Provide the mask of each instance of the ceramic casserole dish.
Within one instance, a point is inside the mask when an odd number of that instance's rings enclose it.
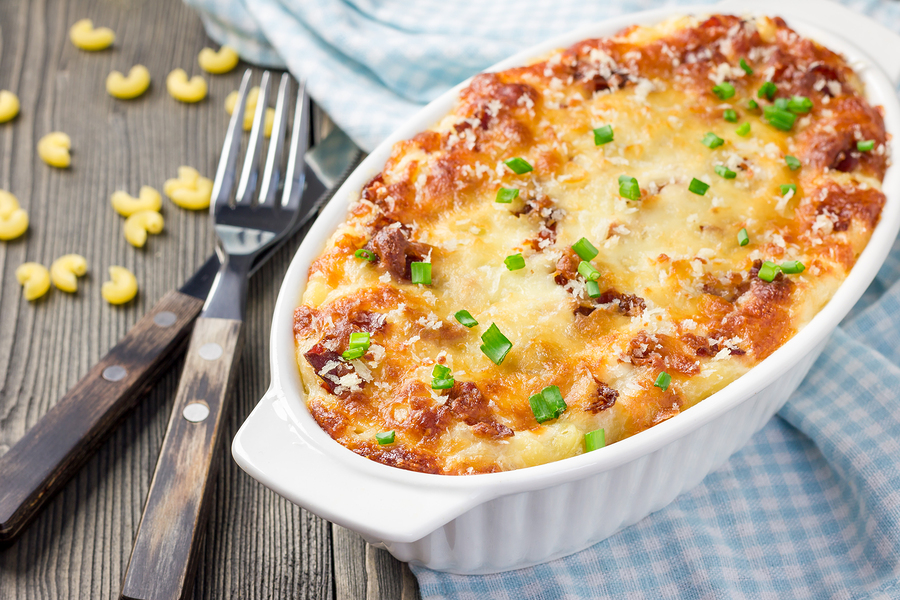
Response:
[[[456,477],[408,471],[379,464],[345,449],[320,428],[307,409],[296,361],[293,331],[293,312],[300,302],[310,264],[347,214],[348,203],[383,166],[395,142],[412,137],[450,111],[464,82],[434,101],[376,149],[339,189],[300,247],[284,279],[275,308],[271,336],[272,386],[239,430],[233,444],[234,460],[254,478],[298,505],[326,519],[360,533],[368,541],[386,549],[401,560],[455,573],[489,573],[524,567],[574,553],[659,510],[727,460],[780,409],[805,376],[835,328],[870,284],[891,248],[900,226],[900,169],[889,166],[882,185],[887,201],[867,247],[836,294],[805,328],[738,380],[677,416],[599,451],[520,470]],[[675,15],[721,13],[782,16],[794,30],[845,56],[864,82],[870,104],[883,106],[886,131],[895,138],[900,130],[900,110],[893,82],[900,79],[900,38],[872,21],[827,1],[791,2],[726,2],[711,6],[675,7],[618,17],[557,37],[493,66],[491,72],[510,68],[587,38],[608,36],[631,24],[653,24]]]

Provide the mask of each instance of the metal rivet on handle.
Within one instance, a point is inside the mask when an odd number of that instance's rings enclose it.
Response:
[[[204,360],[213,361],[219,359],[223,354],[223,348],[217,343],[212,342],[203,345],[199,349],[199,354]]]
[[[154,316],[153,321],[157,326],[164,327],[169,327],[173,325],[177,322],[177,315],[169,311],[163,311]]]
[[[126,369],[121,366],[117,365],[112,366],[108,367],[102,372],[102,377],[108,381],[112,382],[116,382],[120,381],[126,377],[127,373]]]
[[[183,417],[187,420],[195,423],[204,421],[209,415],[209,409],[207,405],[201,402],[194,402],[187,405],[183,410]]]

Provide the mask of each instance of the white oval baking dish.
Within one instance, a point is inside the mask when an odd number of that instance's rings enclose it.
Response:
[[[817,358],[829,336],[875,276],[900,228],[900,170],[890,167],[883,184],[888,199],[880,223],[844,285],[807,327],[743,377],[685,412],[650,429],[598,451],[554,463],[510,472],[459,477],[423,474],[385,466],[347,451],[320,429],[306,409],[295,356],[292,332],[293,310],[299,304],[310,264],[337,226],[345,219],[349,202],[384,165],[393,144],[427,128],[452,109],[462,84],[435,100],[375,150],[344,183],[300,247],[286,275],[277,300],[271,334],[272,386],[239,430],[233,444],[234,459],[249,474],[287,499],[322,517],[357,532],[401,559],[439,570],[461,573],[488,573],[524,567],[574,553],[659,510],[727,460],[784,404]],[[845,55],[861,71],[871,102],[884,106],[887,131],[895,137],[900,133],[900,105],[885,70],[896,80],[900,74],[900,38],[874,22],[823,0],[796,0],[790,3],[769,1],[727,2],[713,6],[677,7],[622,16],[556,38],[495,65],[491,70],[507,69],[583,39],[609,35],[633,23],[650,24],[676,14],[749,13],[781,15],[798,31]],[[829,23],[841,30],[842,38],[825,31]]]

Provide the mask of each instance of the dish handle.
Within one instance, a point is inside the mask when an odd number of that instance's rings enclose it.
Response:
[[[795,15],[804,21],[851,42],[867,53],[872,61],[882,69],[894,85],[900,84],[900,36],[875,20],[831,0],[754,0],[750,3],[746,0],[725,0],[716,5],[716,9],[739,14],[750,11],[754,13],[766,13],[788,16]]]
[[[285,498],[319,516],[375,540],[412,544],[485,500],[484,495],[472,489],[461,478],[434,475],[429,485],[422,485],[422,475],[376,463],[346,450],[321,430],[308,414],[295,415],[281,392],[273,384],[240,428],[232,444],[232,454],[239,466],[256,479]],[[287,438],[290,443],[275,443]]]

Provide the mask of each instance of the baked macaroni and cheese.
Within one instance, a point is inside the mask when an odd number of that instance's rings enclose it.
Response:
[[[309,269],[309,282],[294,318],[297,359],[312,416],[334,439],[356,453],[388,465],[427,473],[464,474],[511,470],[566,458],[616,442],[675,416],[735,380],[793,336],[826,304],[860,255],[878,221],[885,198],[880,188],[890,154],[880,110],[867,103],[861,82],[842,57],[792,31],[781,19],[721,16],[682,18],[651,27],[631,27],[610,38],[586,40],[528,66],[478,75],[460,94],[455,109],[430,129],[396,145],[384,169],[361,190],[347,217]]]

